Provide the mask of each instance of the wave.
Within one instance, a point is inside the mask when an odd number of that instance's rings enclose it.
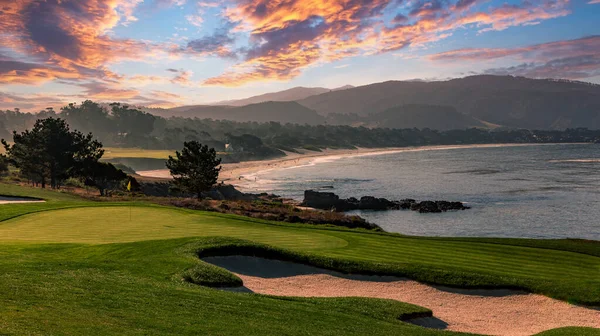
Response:
[[[584,159],[569,159],[555,160],[551,160],[548,162],[557,163],[600,163],[600,158],[588,158]]]

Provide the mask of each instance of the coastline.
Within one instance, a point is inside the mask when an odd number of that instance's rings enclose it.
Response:
[[[304,150],[299,153],[286,152],[286,156],[274,159],[266,160],[245,161],[238,163],[232,163],[222,164],[222,168],[219,179],[219,182],[229,183],[237,187],[245,189],[253,182],[256,174],[263,173],[268,171],[315,165],[321,162],[325,162],[344,158],[377,155],[383,155],[407,152],[462,149],[481,148],[515,147],[528,146],[563,145],[577,144],[575,143],[505,143],[501,144],[481,144],[459,145],[437,145],[409,147],[368,148],[346,149],[325,149],[320,152],[308,151]],[[139,175],[145,178],[156,179],[171,179],[169,172],[166,168],[161,170],[152,170],[135,172]],[[238,183],[243,180],[242,184]]]

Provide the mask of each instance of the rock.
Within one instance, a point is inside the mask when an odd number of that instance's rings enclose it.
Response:
[[[405,210],[409,210],[414,203],[416,203],[416,200],[412,199],[404,199],[398,202],[398,209]]]
[[[346,206],[347,200],[340,200],[339,196],[334,193],[330,192],[321,192],[310,190],[306,190],[304,194],[304,199],[301,205],[318,209],[327,210],[346,211],[347,205]]]
[[[339,201],[339,196],[331,192],[319,192],[311,190],[306,190],[304,193],[304,199],[301,205],[304,206],[311,207],[319,209],[330,209],[336,206]]]
[[[436,202],[430,201],[423,201],[419,203],[413,203],[410,210],[419,211],[419,213],[439,213],[443,211],[439,209],[439,208]]]
[[[376,198],[372,196],[362,196],[359,202],[358,208],[361,210],[387,210],[395,207],[394,203],[384,198]]]
[[[306,190],[304,196],[304,200],[301,205],[318,209],[340,211],[347,211],[359,209],[362,210],[408,210],[417,211],[421,213],[438,213],[453,210],[464,210],[469,208],[460,202],[438,201],[426,201],[418,202],[413,199],[403,199],[399,201],[391,201],[384,198],[378,198],[371,196],[364,196],[359,200],[353,197],[346,199],[340,199],[339,196],[331,192],[321,192],[310,190]]]
[[[471,208],[466,206],[461,202],[456,202],[440,201],[436,201],[437,206],[440,210],[445,212],[451,210],[462,210],[469,209]]]

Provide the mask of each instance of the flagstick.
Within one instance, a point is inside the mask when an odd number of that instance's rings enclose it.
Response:
[[[128,183],[127,187],[127,191],[128,191],[130,196],[129,211],[130,209],[129,214],[130,215],[129,217],[130,223],[131,221],[132,214],[131,216],[132,211],[131,206],[132,200],[131,183],[131,179]]]

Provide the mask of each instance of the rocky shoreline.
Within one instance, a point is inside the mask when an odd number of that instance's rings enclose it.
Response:
[[[338,212],[343,212],[355,210],[406,210],[417,211],[420,213],[439,213],[454,210],[465,210],[471,207],[465,206],[462,202],[440,201],[419,201],[412,199],[403,199],[399,201],[395,201],[371,196],[364,196],[359,199],[352,197],[346,199],[342,199],[334,193],[330,192],[322,192],[311,190],[306,190],[304,194],[304,200],[300,205],[323,210],[330,210]]]

